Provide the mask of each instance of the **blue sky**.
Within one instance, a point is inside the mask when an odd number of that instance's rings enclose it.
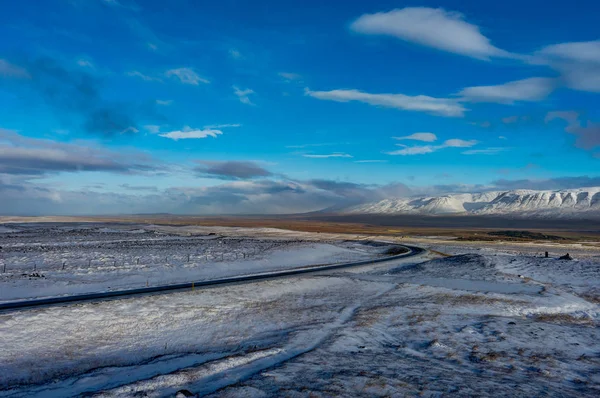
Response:
[[[167,212],[192,214],[299,212],[390,197],[494,189],[558,189],[600,184],[600,34],[595,17],[600,13],[600,5],[591,1],[572,2],[508,1],[497,3],[474,1],[330,1],[230,1],[52,0],[37,2],[0,0],[0,193],[3,197],[0,214],[90,214]]]

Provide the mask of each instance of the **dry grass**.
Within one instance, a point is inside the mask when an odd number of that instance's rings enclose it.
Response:
[[[341,216],[313,216],[307,215],[285,216],[243,216],[233,217],[217,216],[211,217],[163,215],[137,216],[69,217],[0,217],[0,223],[53,222],[90,222],[141,223],[177,226],[186,225],[234,227],[280,228],[295,231],[318,233],[336,233],[366,235],[392,236],[401,238],[408,236],[444,236],[450,238],[472,241],[505,241],[507,238],[490,236],[490,232],[498,231],[498,228],[485,227],[486,223],[482,221],[480,226],[475,227],[465,226],[463,219],[472,220],[473,218],[457,217],[446,220],[431,218],[431,225],[437,224],[441,226],[420,226],[411,219],[378,216],[366,217],[368,221],[364,222],[363,217]],[[574,240],[593,242],[600,242],[600,233],[590,230],[581,229],[582,233],[575,230],[583,227],[579,225],[566,225],[552,229],[539,227],[525,222],[527,230],[547,234],[551,234]],[[522,238],[521,242],[536,241]]]
[[[501,298],[491,298],[483,295],[467,294],[461,295],[441,294],[437,294],[431,297],[431,302],[437,304],[441,304],[454,306],[467,305],[491,305],[500,303],[511,304],[527,304],[527,301],[505,299]]]
[[[555,314],[539,314],[534,316],[533,318],[535,321],[548,323],[567,324],[574,324],[579,325],[594,326],[594,320],[589,318],[576,317],[570,314],[562,313],[557,313]]]

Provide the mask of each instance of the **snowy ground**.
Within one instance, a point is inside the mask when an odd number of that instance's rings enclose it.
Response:
[[[449,257],[428,253],[420,257],[346,270],[200,290],[0,314],[0,397],[61,397],[82,395],[108,397],[170,397],[184,389],[200,395],[235,397],[289,396],[293,397],[368,396],[550,396],[595,397],[600,395],[600,327],[600,260],[589,249],[586,256],[569,262],[498,249],[472,250],[468,246],[444,243],[446,251],[458,255]]]
[[[318,242],[307,240],[253,236],[249,237],[226,236],[212,232],[179,228],[136,225],[60,224],[26,224],[3,227],[0,238],[0,302],[4,301],[126,289],[219,278],[312,265],[357,261],[381,256],[386,248],[336,240]]]

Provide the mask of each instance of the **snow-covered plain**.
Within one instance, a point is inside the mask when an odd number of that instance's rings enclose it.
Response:
[[[320,242],[305,240],[277,238],[225,236],[205,231],[147,226],[113,225],[34,225],[11,226],[12,233],[0,234],[0,302],[29,298],[35,298],[106,291],[205,280],[313,265],[364,260],[380,256],[385,248],[340,241]]]
[[[600,301],[600,253],[587,248],[586,256],[570,261],[539,257],[534,251],[517,253],[515,247],[489,246],[474,253],[476,242],[469,246],[435,242],[431,245],[456,255],[446,258],[432,252],[417,257],[343,270],[200,290],[0,314],[0,397],[61,397],[82,395],[108,397],[166,397],[185,389],[195,394],[222,397],[307,396],[540,396],[595,397],[600,395],[599,305]],[[246,235],[293,235],[313,239],[312,234],[248,230]],[[245,231],[230,231],[236,238]]]

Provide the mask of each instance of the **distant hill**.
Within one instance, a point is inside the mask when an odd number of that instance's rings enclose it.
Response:
[[[600,219],[600,187],[550,191],[518,190],[475,193],[452,194],[439,196],[402,198],[387,199],[377,202],[363,204],[342,209],[337,213],[346,214],[389,214],[400,215],[404,214],[439,215],[484,215],[553,218],[589,218]]]

